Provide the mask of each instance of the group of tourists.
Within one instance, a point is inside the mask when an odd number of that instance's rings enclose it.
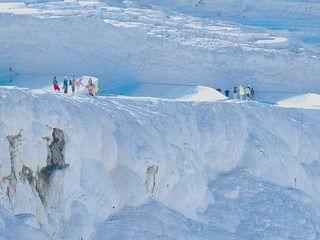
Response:
[[[98,91],[97,87],[93,82],[91,78],[90,77],[86,83],[84,83],[82,78],[76,79],[74,75],[71,77],[66,77],[64,78],[62,87],[64,94],[68,94],[68,91],[71,90],[73,96],[75,93],[79,94],[81,90],[82,89],[86,89],[88,95],[90,96],[94,96],[97,92]],[[59,83],[56,76],[54,76],[53,81],[53,90],[56,91],[60,92],[61,90]]]
[[[242,84],[238,87],[236,83],[233,88],[233,98],[236,99],[252,101],[254,96],[254,89],[249,85],[246,87]]]

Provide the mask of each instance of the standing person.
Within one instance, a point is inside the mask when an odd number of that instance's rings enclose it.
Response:
[[[94,92],[93,92],[95,85],[93,83],[91,78],[89,78],[89,81],[87,86],[88,90],[89,96],[94,96]]]
[[[56,76],[54,76],[53,81],[53,87],[54,91],[60,91],[60,89]]]
[[[247,100],[251,100],[251,89],[250,85],[248,85],[245,92],[246,92],[246,98]]]
[[[238,88],[236,83],[233,88],[233,98],[236,99],[238,98]]]
[[[250,93],[251,100],[253,100],[254,92],[254,90],[252,86],[251,89],[250,88],[251,91],[251,95]]]
[[[71,85],[72,93],[74,96],[76,84],[75,76],[73,75],[69,82],[69,85]]]
[[[66,94],[68,93],[68,81],[67,77],[65,77],[63,83],[63,87],[65,95]]]
[[[12,67],[9,67],[9,83],[12,83],[13,82],[13,78],[14,72]]]
[[[243,84],[240,84],[239,90],[240,98],[241,102],[243,99],[244,94],[245,96],[245,90]]]
[[[83,84],[82,81],[81,77],[80,79],[76,80],[75,85],[76,83],[77,94],[79,94],[80,88]]]

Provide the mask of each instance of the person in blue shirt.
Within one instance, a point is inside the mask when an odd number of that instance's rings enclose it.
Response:
[[[63,87],[65,95],[66,94],[68,93],[68,81],[67,77],[65,77],[63,83]]]

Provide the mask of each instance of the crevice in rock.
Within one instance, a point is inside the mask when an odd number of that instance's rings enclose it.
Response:
[[[21,145],[21,142],[24,140],[22,134],[22,130],[20,130],[18,134],[12,135],[7,135],[7,137],[6,138],[9,144],[9,148],[10,166],[10,173],[9,175],[2,178],[3,181],[7,181],[8,185],[6,187],[6,193],[8,200],[11,205],[12,209],[14,206],[14,196],[16,191],[17,179],[17,175],[16,171],[18,158],[19,149]]]
[[[158,172],[158,166],[156,165],[151,165],[147,167],[146,174],[146,178],[145,183],[148,190],[151,194],[153,196],[155,190],[156,182],[156,176]]]
[[[11,168],[10,174],[11,175],[7,176],[8,180],[17,180],[16,167],[16,163],[18,151],[22,141],[24,140],[22,136],[22,130],[20,130],[20,131],[18,134],[14,135],[7,135],[7,137],[6,137],[9,143],[9,149]]]

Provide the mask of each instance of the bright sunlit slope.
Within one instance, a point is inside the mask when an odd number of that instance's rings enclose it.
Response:
[[[10,87],[0,87],[0,239],[81,239],[85,240],[120,239],[175,239],[277,240],[296,239],[320,240],[320,154],[319,101],[320,51],[315,37],[319,28],[319,3],[315,1],[282,0],[198,1],[109,0],[103,1],[33,1],[21,2],[0,0],[0,84]],[[54,93],[49,89],[55,74],[60,82],[64,76],[98,76],[102,96],[88,98]],[[241,83],[255,87],[255,99],[279,103],[275,105],[227,99],[214,88],[231,89],[233,83]]]
[[[309,94],[300,95],[298,96],[283,100],[278,102],[278,105],[284,107],[306,108],[315,109],[319,109],[320,107],[320,95],[318,94],[313,94],[309,93]]]
[[[0,152],[3,205],[15,214],[28,214],[34,216],[42,230],[53,235],[54,239],[77,238],[102,239],[100,233],[105,229],[96,223],[105,224],[111,232],[129,240],[131,235],[121,235],[123,225],[132,226],[131,233],[139,239],[150,235],[154,239],[157,232],[175,239],[203,239],[212,234],[228,239],[248,239],[251,235],[264,239],[282,232],[289,236],[308,236],[307,239],[316,239],[319,227],[317,211],[320,200],[319,151],[319,111],[276,107],[257,103],[171,101],[143,98],[114,97],[80,98],[43,92],[10,88],[0,88]],[[48,151],[51,145],[53,128],[61,129],[64,137],[63,154],[66,165],[55,168],[48,164]],[[131,220],[145,224],[144,216],[157,216],[161,214],[153,227],[142,230],[131,224]],[[225,183],[214,182],[222,176],[230,173],[231,178]],[[240,205],[238,218],[233,218],[233,209]],[[113,225],[111,216],[115,214],[120,224]],[[262,186],[255,187],[251,183],[260,181]],[[139,209],[126,211],[124,207],[133,207]],[[239,178],[236,185],[232,185],[233,178]],[[149,198],[153,199],[158,203],[150,203]],[[265,218],[265,222],[253,220]],[[262,236],[259,229],[265,229]],[[174,227],[180,221],[185,222]],[[286,221],[293,221],[290,226]],[[268,205],[271,211],[265,210]]]

